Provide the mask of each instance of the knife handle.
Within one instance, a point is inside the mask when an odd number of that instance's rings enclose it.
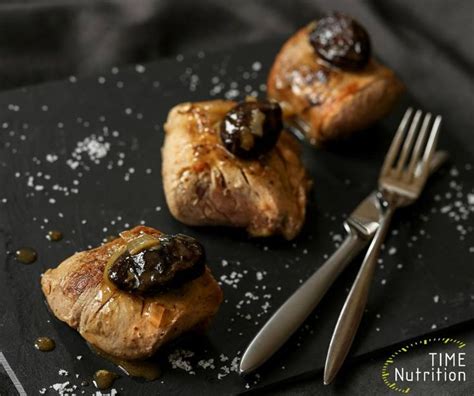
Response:
[[[242,358],[240,365],[240,373],[247,373],[254,370],[262,364],[278,350],[300,326],[314,309],[341,272],[367,244],[368,240],[361,237],[351,229],[348,236],[334,253],[313,275],[300,286],[293,294],[273,315],[267,322],[249,345]]]

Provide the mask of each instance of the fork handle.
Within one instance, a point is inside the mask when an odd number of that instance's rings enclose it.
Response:
[[[368,241],[360,236],[352,229],[346,239],[337,250],[312,276],[301,285],[272,316],[251,342],[243,355],[240,366],[241,373],[248,373],[256,369],[275,353],[299,327],[314,309],[341,272],[363,248],[367,245]]]
[[[362,318],[368,297],[370,287],[377,263],[381,247],[388,231],[395,208],[390,205],[387,209],[379,227],[369,248],[355,280],[343,306],[330,342],[328,353],[326,360],[324,376],[324,383],[329,384],[333,380],[343,363],[347,355],[352,344]]]

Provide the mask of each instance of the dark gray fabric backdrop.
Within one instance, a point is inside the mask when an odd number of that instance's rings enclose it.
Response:
[[[391,43],[401,42],[409,46],[417,45],[420,52],[432,52],[434,68],[438,57],[449,58],[449,62],[461,71],[471,73],[474,63],[473,30],[474,3],[469,0],[389,0],[379,1],[303,0],[149,0],[81,1],[53,0],[18,1],[0,2],[0,89],[78,74],[97,72],[114,65],[155,59],[180,53],[227,48],[237,43],[253,42],[291,33],[298,27],[321,14],[334,9],[345,11],[360,19],[370,32],[377,52],[383,56],[393,50]]]

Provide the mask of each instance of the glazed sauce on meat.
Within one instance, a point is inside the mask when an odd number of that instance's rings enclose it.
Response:
[[[150,360],[152,359],[144,360],[138,360],[134,361],[121,359],[110,355],[105,352],[98,349],[90,345],[90,347],[94,353],[103,358],[108,360],[117,366],[127,375],[133,377],[141,378],[147,381],[153,381],[157,379],[161,376],[161,370],[157,362]]]
[[[247,160],[241,159],[228,151],[223,145],[220,138],[220,130],[223,121],[229,111],[238,104],[231,101],[216,101],[209,105],[193,105],[183,108],[182,113],[187,114],[189,118],[190,134],[193,144],[194,158],[193,169],[204,171],[208,167],[210,163],[234,163],[247,174],[259,174],[262,178],[271,177],[275,177],[272,173],[272,168],[266,165],[266,161],[272,161],[275,150],[269,152],[255,160]],[[280,143],[283,139],[278,139],[277,148]]]
[[[18,262],[25,264],[30,264],[36,261],[37,257],[37,253],[33,248],[27,247],[26,247],[18,249],[15,253],[15,257]]]
[[[238,104],[227,112],[221,125],[220,132],[221,144],[231,153],[241,158],[248,159],[255,159],[259,156],[269,151],[275,146],[283,127],[282,116],[282,109],[278,103],[266,100],[250,100]]]
[[[47,352],[51,351],[55,349],[55,341],[52,339],[48,337],[38,337],[35,341],[34,345],[36,349],[43,352]]]
[[[46,238],[50,241],[58,241],[62,240],[63,236],[62,232],[61,232],[57,230],[51,230],[47,232]]]
[[[114,382],[118,377],[119,376],[115,373],[105,370],[102,369],[95,372],[94,377],[94,384],[98,389],[103,390],[111,388]]]

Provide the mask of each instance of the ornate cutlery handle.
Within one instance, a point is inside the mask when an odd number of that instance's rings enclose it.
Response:
[[[366,305],[371,284],[382,244],[385,239],[395,208],[389,206],[372,241],[354,282],[344,304],[331,339],[325,366],[324,379],[324,383],[328,384],[333,380],[343,363],[353,342],[356,333],[360,324]]]

